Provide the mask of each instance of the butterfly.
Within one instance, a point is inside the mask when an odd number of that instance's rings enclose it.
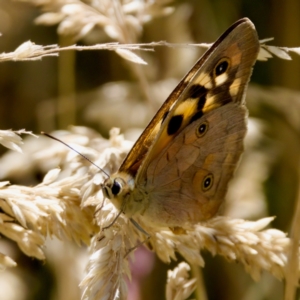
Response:
[[[136,216],[141,216],[151,224],[167,227],[173,230],[209,219],[216,215],[224,199],[229,182],[233,175],[243,149],[243,140],[246,133],[246,124],[247,110],[245,106],[245,95],[247,87],[260,47],[257,33],[250,19],[244,18],[239,20],[226,30],[219,38],[204,54],[184,77],[160,108],[134,145],[117,172],[105,180],[102,186],[103,195],[109,199],[119,211],[132,220]]]

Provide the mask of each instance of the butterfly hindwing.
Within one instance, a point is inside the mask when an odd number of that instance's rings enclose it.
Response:
[[[243,139],[246,132],[246,125],[245,121],[246,109],[233,103],[229,103],[209,112],[182,130],[149,165],[147,169],[147,180],[145,188],[149,192],[149,206],[145,215],[149,219],[159,225],[161,219],[163,223],[171,227],[202,221],[210,218],[216,213],[226,194],[228,183],[232,176],[239,158],[243,150]]]

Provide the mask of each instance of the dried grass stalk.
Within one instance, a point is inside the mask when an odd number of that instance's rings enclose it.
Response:
[[[44,259],[42,248],[46,236],[55,236],[61,239],[71,239],[79,243],[91,244],[91,253],[88,265],[88,273],[81,283],[83,291],[83,299],[114,299],[119,295],[123,300],[126,296],[127,291],[125,279],[130,276],[128,260],[133,254],[132,248],[145,241],[145,236],[123,214],[111,225],[118,212],[108,200],[104,199],[100,187],[104,174],[78,156],[67,157],[68,149],[61,151],[51,151],[51,147],[34,157],[44,160],[60,155],[63,170],[55,169],[48,172],[42,183],[34,187],[30,187],[2,184],[0,191],[0,206],[3,212],[0,216],[0,233],[16,241],[23,252],[39,259]],[[286,234],[276,229],[264,229],[273,220],[272,216],[253,222],[220,216],[186,229],[185,234],[175,234],[167,228],[154,227],[140,216],[135,218],[139,225],[152,236],[147,243],[165,263],[176,259],[176,252],[180,253],[189,263],[204,267],[204,261],[199,250],[206,249],[214,255],[221,255],[231,261],[240,261],[255,280],[259,280],[261,271],[268,271],[279,279],[284,279],[286,275],[287,256],[290,246],[290,241]],[[124,140],[117,129],[112,130],[110,140],[105,140],[98,135],[82,128],[73,128],[73,132],[63,134],[66,140],[110,173],[114,172],[132,144]],[[0,260],[2,268],[15,265],[10,259],[2,255]],[[96,224],[92,223],[95,215]],[[100,230],[110,225],[108,229]]]
[[[183,262],[182,261],[175,269],[171,271],[170,269],[168,272],[168,276],[166,288],[166,299],[169,300],[183,300],[188,298],[196,288],[196,279],[189,279],[189,275],[188,272],[190,271],[190,267],[187,263]]]

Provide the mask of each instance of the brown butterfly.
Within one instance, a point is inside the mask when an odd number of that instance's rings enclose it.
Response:
[[[229,181],[232,177],[243,149],[243,141],[246,131],[246,122],[247,110],[244,103],[246,89],[260,48],[258,37],[254,26],[249,19],[243,18],[232,25],[206,52],[180,82],[161,107],[135,144],[120,167],[118,172],[106,179],[102,186],[103,194],[123,213],[130,219],[137,215],[142,216],[150,223],[160,226],[166,226],[172,229],[206,220],[215,215],[224,199]]]

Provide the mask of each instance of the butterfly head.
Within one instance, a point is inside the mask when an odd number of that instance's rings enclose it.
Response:
[[[115,207],[120,210],[124,210],[125,200],[126,198],[130,196],[131,193],[134,188],[134,183],[133,179],[129,175],[121,173],[117,173],[106,179],[102,185],[102,191],[105,197],[111,200]]]

